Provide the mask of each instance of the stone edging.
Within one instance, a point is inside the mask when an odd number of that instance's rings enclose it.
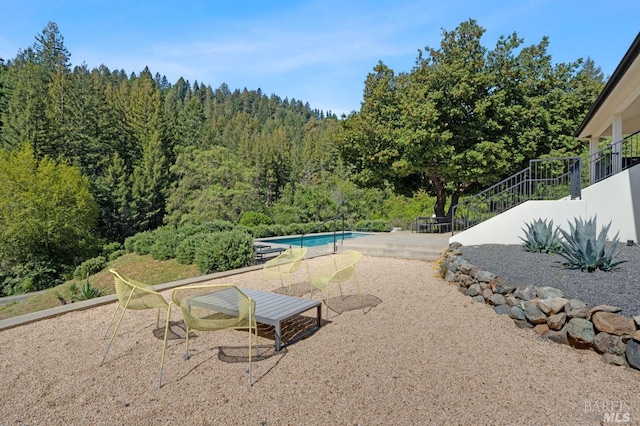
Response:
[[[470,263],[462,257],[459,243],[452,243],[443,255],[441,261],[446,268],[445,281],[457,284],[459,290],[477,302],[490,305],[497,314],[508,315],[519,328],[532,328],[538,335],[555,342],[569,345],[579,349],[592,349],[602,354],[603,363],[626,366],[640,370],[640,315],[632,318],[617,314],[621,309],[606,305],[591,307],[577,299],[565,299],[561,290],[551,287],[538,287],[530,286],[518,288],[501,278]]]

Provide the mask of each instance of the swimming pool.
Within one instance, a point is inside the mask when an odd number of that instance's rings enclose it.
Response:
[[[304,235],[303,242],[303,247],[315,247],[334,243],[334,233],[329,233],[327,234],[312,234]],[[295,237],[278,237],[259,240],[262,243],[268,243],[288,245],[295,247],[300,247],[301,239],[300,235]],[[335,233],[336,242],[340,241],[344,234],[344,239],[350,239],[369,236],[371,234],[350,232],[341,233]]]

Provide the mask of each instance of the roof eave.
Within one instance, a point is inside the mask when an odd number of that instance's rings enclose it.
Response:
[[[619,64],[585,117],[575,134],[575,137],[579,138],[581,134],[596,114],[599,109],[604,103],[628,70],[640,53],[640,31]]]

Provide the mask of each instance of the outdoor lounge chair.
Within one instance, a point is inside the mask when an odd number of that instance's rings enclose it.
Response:
[[[214,331],[228,329],[239,329],[248,331],[249,386],[252,386],[252,350],[254,334],[257,342],[257,325],[255,317],[255,302],[233,284],[210,284],[208,285],[192,285],[175,288],[172,292],[171,303],[180,307],[186,328],[186,349],[185,360],[189,360],[189,339],[191,331]],[[169,308],[165,330],[159,378],[159,389],[162,383],[163,368],[170,322],[171,308]]]
[[[353,277],[356,283],[358,293],[360,297],[361,304],[364,308],[363,298],[357,277],[355,266],[361,258],[361,253],[353,250],[346,250],[339,254],[334,256],[329,259],[320,263],[311,271],[310,276],[312,287],[320,290],[324,295],[327,306],[327,319],[328,313],[330,294],[330,288],[332,283],[337,283],[340,290],[340,296],[344,299],[341,285]]]
[[[109,270],[114,276],[115,289],[118,299],[118,303],[104,334],[103,338],[106,336],[113,322],[120,307],[123,307],[122,312],[106,349],[101,360],[101,365],[103,364],[107,354],[118,330],[125,313],[128,310],[158,309],[156,328],[159,324],[159,316],[161,310],[168,311],[169,305],[164,298],[149,285],[145,284],[126,278],[114,269]]]
[[[284,277],[288,279],[289,292],[291,291],[292,275],[299,270],[307,252],[307,248],[292,248],[288,249],[281,254],[265,263],[263,267],[263,272],[262,276],[263,280],[280,280],[282,286],[284,286]],[[307,273],[309,273],[308,266],[307,267]]]

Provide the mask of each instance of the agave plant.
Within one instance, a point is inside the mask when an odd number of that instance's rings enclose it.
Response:
[[[526,251],[542,253],[556,253],[562,251],[562,246],[559,240],[559,232],[557,228],[553,230],[553,219],[547,225],[547,221],[540,218],[535,220],[530,224],[525,224],[527,229],[522,228],[525,233],[526,239],[521,237],[520,238],[523,242],[523,246]]]
[[[575,218],[575,225],[569,222],[570,232],[560,229],[564,239],[560,241],[565,253],[558,253],[568,261],[562,264],[568,268],[585,270],[589,272],[593,272],[597,269],[604,271],[609,271],[625,261],[615,261],[616,257],[620,254],[620,250],[615,251],[618,241],[618,232],[607,249],[606,244],[606,240],[607,234],[611,225],[611,222],[602,228],[596,238],[596,216],[595,218],[584,221],[580,218]]]
[[[101,296],[104,290],[100,288],[92,286],[89,282],[86,282],[81,289],[77,297],[77,300],[87,300]]]

